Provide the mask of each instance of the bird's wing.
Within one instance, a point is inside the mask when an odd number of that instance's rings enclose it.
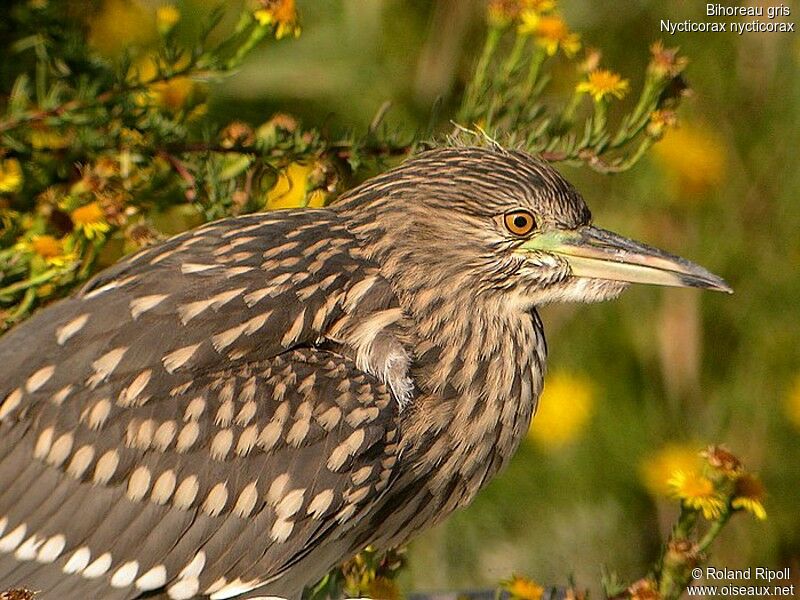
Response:
[[[224,599],[279,577],[313,550],[326,556],[290,581],[277,583],[280,593],[290,593],[336,561],[341,548],[326,554],[326,544],[334,544],[382,493],[392,477],[397,451],[396,404],[386,386],[358,370],[350,359],[327,351],[304,349],[198,377],[169,397],[122,408],[101,398],[72,399],[76,410],[63,410],[48,402],[38,414],[36,426],[11,428],[0,443],[0,512],[4,514],[0,542],[0,587],[22,586],[44,590],[43,598],[131,598],[146,590],[165,588],[172,598],[189,598],[200,592]]]
[[[387,469],[377,466],[395,451],[392,442],[394,404],[378,380],[358,371],[347,358],[310,347],[363,297],[378,307],[394,302],[374,268],[360,257],[357,243],[329,211],[307,211],[252,216],[219,222],[175,238],[124,261],[96,277],[79,294],[38,313],[0,340],[0,585],[17,581],[8,571],[9,560],[20,575],[36,572],[35,566],[48,563],[83,573],[63,580],[106,586],[136,578],[115,597],[127,598],[138,580],[145,587],[161,582],[160,560],[165,561],[164,581],[193,586],[198,562],[187,565],[205,542],[211,544],[204,560],[219,567],[203,569],[198,584],[212,584],[202,577],[235,568],[255,580],[304,554],[307,541],[323,534],[318,513],[330,489],[332,510],[343,520],[370,495],[363,485]],[[270,504],[269,488],[285,473],[288,489],[276,487]],[[286,444],[267,450],[272,435],[284,435]],[[254,492],[256,500],[246,519],[235,514],[247,507]],[[340,471],[325,464],[347,453]],[[247,555],[234,560],[229,541]],[[290,526],[289,513],[306,524]],[[58,598],[71,598],[68,588]]]
[[[74,394],[105,395],[121,405],[139,403],[150,397],[163,397],[198,374],[235,361],[265,359],[295,347],[314,343],[345,312],[351,290],[363,295],[364,283],[379,282],[375,268],[358,256],[358,244],[328,210],[309,210],[262,214],[221,221],[177,237],[110,268],[88,283],[77,295],[45,309],[0,338],[0,421],[12,420],[36,403],[47,399],[69,410],[76,404],[64,401]]]

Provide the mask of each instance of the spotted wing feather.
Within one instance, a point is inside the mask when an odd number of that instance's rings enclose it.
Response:
[[[73,297],[38,314],[0,340],[0,441],[0,583],[45,589],[63,599],[97,596],[126,599],[151,590],[162,590],[171,598],[189,598],[202,591],[227,598],[273,579],[279,592],[295,593],[300,582],[281,579],[281,573],[316,549],[315,568],[338,559],[337,537],[388,485],[396,457],[396,405],[385,385],[357,369],[350,358],[315,346],[330,325],[346,315],[349,289],[373,275],[371,267],[359,257],[356,242],[323,212],[306,212],[224,221],[174,239],[111,268]]]

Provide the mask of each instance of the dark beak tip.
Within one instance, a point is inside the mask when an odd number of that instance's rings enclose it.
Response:
[[[713,281],[697,282],[690,284],[693,287],[703,288],[712,291],[728,294],[733,294],[734,292],[733,288],[723,279],[715,277]]]

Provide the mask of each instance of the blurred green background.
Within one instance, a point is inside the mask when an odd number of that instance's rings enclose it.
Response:
[[[705,3],[646,0],[610,3],[562,0],[559,8],[585,45],[603,49],[604,64],[631,78],[634,87],[648,60],[648,46],[657,39],[680,48],[692,61],[685,74],[694,94],[680,107],[680,128],[670,132],[638,166],[623,175],[603,176],[585,169],[562,168],[586,197],[598,224],[694,259],[727,279],[736,295],[635,287],[613,304],[547,307],[542,310],[550,348],[550,375],[538,417],[509,469],[494,481],[471,506],[413,542],[403,588],[418,590],[489,587],[516,571],[545,583],[563,584],[573,575],[578,585],[598,590],[603,567],[630,582],[645,574],[676,515],[676,504],[663,497],[663,482],[675,466],[693,460],[697,450],[711,443],[724,443],[762,477],[768,491],[766,522],[737,516],[714,546],[714,567],[791,566],[795,582],[800,575],[800,165],[800,34],[660,34],[660,20],[705,20]],[[387,123],[411,135],[434,124],[446,130],[482,43],[485,4],[480,0],[297,0],[304,34],[298,38],[258,49],[234,78],[210,86],[209,117],[224,123],[235,118],[259,124],[275,112],[291,113],[308,125],[334,132],[365,126],[386,99],[393,102]],[[93,43],[108,53],[137,32],[130,2],[110,0],[92,19]],[[211,2],[178,2],[184,17],[207,11]],[[790,21],[800,21],[800,5],[790,2]]]

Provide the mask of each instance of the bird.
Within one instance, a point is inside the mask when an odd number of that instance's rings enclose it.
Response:
[[[465,145],[429,149],[348,191],[326,208],[273,211],[218,220],[149,247],[100,272],[73,295],[39,311],[0,338],[0,587],[38,589],[43,600],[160,598],[166,600],[282,597],[294,600],[335,565],[368,546],[394,548],[468,503],[509,461],[529,427],[543,384],[547,348],[538,308],[554,302],[593,302],[614,299],[633,282],[732,292],[722,279],[694,263],[597,227],[580,193],[551,165],[520,150]]]

